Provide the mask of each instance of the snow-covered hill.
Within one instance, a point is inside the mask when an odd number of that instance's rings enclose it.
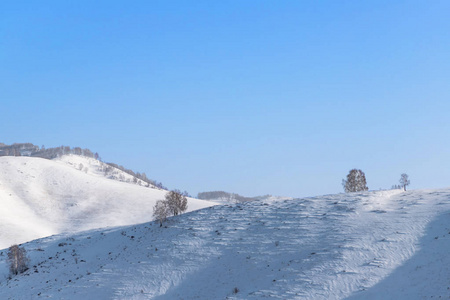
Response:
[[[90,231],[72,235],[59,235],[24,244],[31,259],[30,270],[10,280],[6,279],[8,270],[5,260],[5,249],[0,256],[0,299],[209,299],[341,299],[349,297],[353,299],[449,299],[450,293],[450,189],[400,192],[400,190],[331,195],[304,199],[256,201],[243,204],[215,206],[171,218],[165,228],[153,223]]]
[[[98,177],[102,177],[128,183],[152,188],[159,189],[153,185],[145,182],[123,171],[98,160],[94,158],[71,154],[67,154],[53,159],[53,161],[61,163],[72,167],[77,170],[84,172],[84,173]]]
[[[145,187],[109,179],[104,177],[94,166],[99,162],[93,159],[72,155],[57,160],[48,160],[40,158],[22,157],[0,157],[0,248],[8,247],[14,243],[19,243],[59,233],[79,231],[110,226],[119,226],[139,223],[152,220],[154,202],[163,198],[167,191]],[[211,202],[188,198],[188,211],[211,206]],[[127,179],[129,175],[118,170],[117,174]],[[79,164],[83,164],[83,168],[79,169]]]

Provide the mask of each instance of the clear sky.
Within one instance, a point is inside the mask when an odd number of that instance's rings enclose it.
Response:
[[[389,188],[398,181],[402,172],[410,174],[411,188],[450,187],[450,1],[237,1],[78,1],[0,1],[0,143],[29,142],[48,147],[63,145],[78,146],[100,153],[103,159],[146,174],[171,188],[186,190],[195,195],[201,191],[224,190],[250,196],[263,194],[305,196],[342,192],[341,181],[352,167],[364,170],[370,189]]]

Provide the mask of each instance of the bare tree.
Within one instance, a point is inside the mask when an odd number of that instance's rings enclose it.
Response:
[[[166,219],[169,214],[169,207],[167,201],[163,200],[158,200],[153,208],[153,216],[159,220],[160,222],[160,228]]]
[[[184,195],[178,190],[172,190],[174,191],[169,191],[165,196],[165,200],[167,201],[168,205],[170,211],[174,216],[180,214],[185,211],[187,210],[187,197]]]
[[[410,184],[409,176],[405,173],[404,173],[400,175],[402,176],[401,177],[399,181],[401,185],[401,188],[402,186],[405,192],[406,190],[406,186]]]
[[[26,254],[26,250],[23,248],[21,248],[16,244],[9,247],[7,255],[8,255],[8,260],[10,268],[10,274],[12,275],[16,275],[25,272],[28,268],[28,262],[29,260]]]
[[[364,172],[358,169],[352,169],[347,176],[347,180],[343,179],[342,182],[343,187],[346,193],[350,192],[354,192],[367,191],[368,189]]]

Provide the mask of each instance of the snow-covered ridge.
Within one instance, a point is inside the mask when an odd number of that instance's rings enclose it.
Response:
[[[48,159],[53,159],[62,161],[77,168],[82,171],[100,174],[108,178],[126,182],[154,188],[166,189],[162,183],[148,178],[145,173],[134,172],[119,165],[112,163],[103,163],[98,153],[94,153],[89,149],[83,149],[79,147],[59,146],[60,147],[45,148],[44,146],[40,147],[31,143],[15,143],[11,145],[6,145],[0,142],[0,156],[21,156],[36,157]],[[90,170],[89,166],[94,168],[96,170]]]
[[[28,299],[49,297],[63,299],[259,299],[267,298],[286,299],[342,299],[351,296],[355,299],[445,299],[449,297],[450,235],[450,189],[419,191],[389,191],[331,195],[303,199],[247,202],[243,204],[214,206],[172,218],[167,222],[167,228],[151,223],[117,228],[96,230],[73,235],[56,236],[34,241],[24,245],[31,259],[31,270],[10,280],[6,280],[7,268],[4,255],[0,258],[0,298]]]
[[[67,154],[53,159],[53,161],[59,162],[72,167],[75,169],[88,174],[99,177],[103,177],[123,182],[134,184],[141,186],[148,187],[156,189],[160,189],[153,185],[135,177],[123,171],[96,159],[84,156],[72,154]]]
[[[153,208],[156,201],[164,198],[166,191],[150,188],[109,179],[96,172],[89,159],[79,156],[68,156],[58,161],[29,157],[16,157],[6,156],[0,158],[0,248],[8,247],[14,243],[20,243],[47,236],[64,232],[71,232],[111,226],[119,226],[139,223],[152,220]],[[188,198],[188,210],[190,211],[213,205],[211,202]],[[76,163],[82,163],[88,168],[87,172],[76,168]]]

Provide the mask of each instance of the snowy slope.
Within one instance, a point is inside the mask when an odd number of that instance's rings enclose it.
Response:
[[[450,295],[450,189],[401,192],[397,190],[333,195],[302,199],[275,201],[256,201],[243,204],[216,206],[170,218],[166,228],[153,223],[85,232],[80,234],[57,236],[34,241],[24,245],[31,259],[31,268],[25,273],[8,280],[4,253],[0,257],[0,299],[39,299],[43,298],[70,299],[261,299],[265,298],[288,299],[434,299],[448,299]]]
[[[71,232],[111,226],[128,225],[152,220],[153,206],[156,201],[164,198],[166,191],[144,187],[108,179],[99,174],[80,171],[69,164],[70,160],[60,161],[55,161],[38,158],[22,157],[0,157],[0,248],[8,247],[14,243],[19,243],[63,232]],[[194,210],[214,205],[210,202],[194,199],[188,199],[188,210]],[[71,156],[75,160],[72,164],[79,164],[81,157]]]
[[[53,159],[53,161],[58,162],[71,167],[84,173],[98,177],[106,177],[106,178],[138,185],[147,187],[156,188],[156,187],[132,176],[123,171],[109,165],[94,158],[71,154],[69,154]]]

